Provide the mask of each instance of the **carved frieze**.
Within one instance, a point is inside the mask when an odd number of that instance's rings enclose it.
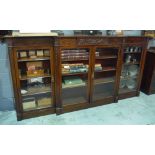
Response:
[[[103,45],[116,44],[117,43],[118,44],[122,42],[122,39],[121,38],[117,39],[119,38],[115,39],[117,38],[79,38],[77,42],[78,45]]]
[[[60,39],[60,46],[74,47],[76,46],[76,38],[62,38],[64,39]]]

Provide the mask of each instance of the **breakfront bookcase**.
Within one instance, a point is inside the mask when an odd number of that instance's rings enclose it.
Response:
[[[32,117],[55,113],[60,114],[81,109],[117,102],[118,100],[139,95],[140,86],[141,82],[145,59],[148,38],[144,37],[114,37],[92,36],[75,36],[71,37],[63,36],[51,37],[40,36],[36,37],[7,37],[11,65],[11,69],[14,89],[15,101],[15,106],[17,113],[17,119],[20,120]]]

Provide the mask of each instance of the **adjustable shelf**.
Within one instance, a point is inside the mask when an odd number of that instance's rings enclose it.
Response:
[[[116,68],[107,68],[106,70],[106,68],[102,70],[98,70],[97,72],[97,70],[94,72],[98,73],[103,72],[116,71]]]
[[[63,84],[62,87],[62,89],[70,88],[74,88],[79,87],[86,86],[86,83],[84,82],[80,84],[68,85]]]
[[[62,59],[62,62],[70,62],[83,61],[88,61],[90,59],[86,58],[88,59]]]
[[[27,76],[25,75],[26,76],[22,76],[21,75],[20,80],[26,80],[34,78],[39,78],[37,77],[46,78],[51,77],[51,75],[50,74],[47,74],[43,75],[39,75],[37,76],[38,75],[34,76],[29,77],[31,76]]]
[[[66,76],[79,75],[84,75],[89,73],[87,72],[77,72],[73,73],[62,73],[62,76]]]
[[[126,54],[141,54],[141,52],[123,52]]]
[[[22,94],[23,97],[38,96],[44,94],[51,93],[51,87],[50,86],[48,87],[38,88],[31,90],[27,90],[29,91],[25,94]],[[24,90],[24,89],[23,88],[23,90]]]
[[[126,63],[122,64],[127,66],[130,65],[139,65],[141,63],[139,62],[131,62],[130,63]]]
[[[18,59],[18,62],[25,62],[38,61],[43,61],[50,60],[50,57],[38,57],[36,58],[22,58]]]
[[[96,79],[94,80],[94,84],[100,84],[113,83],[115,82],[115,78],[114,77],[112,78],[108,78]]]
[[[116,59],[118,57],[115,55],[106,55],[108,56],[104,55],[106,56],[98,56],[100,57],[96,56],[96,59]]]

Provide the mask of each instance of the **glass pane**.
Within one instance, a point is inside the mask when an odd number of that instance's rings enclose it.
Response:
[[[151,86],[151,90],[155,90],[155,72],[154,70],[153,80],[152,78]]]
[[[125,93],[133,91],[136,91],[138,84],[138,78],[140,70],[140,64],[141,58],[142,48],[138,46],[126,46],[128,47],[124,48],[123,60],[123,64],[121,74],[120,88],[119,93]]]
[[[94,101],[103,99],[107,97],[110,97],[114,95],[114,89],[115,85],[116,71],[117,63],[118,53],[118,49],[116,48],[97,48],[95,54],[95,58],[94,75],[94,82],[93,99]]]
[[[62,71],[62,103],[65,104],[72,104],[88,102],[87,90],[88,84],[88,80],[89,62],[89,49],[65,49],[61,51],[62,65],[61,63]]]
[[[51,75],[50,60],[50,51],[47,49],[43,50],[37,49],[35,50],[23,50],[17,51],[18,71],[20,83],[21,92],[21,96],[23,109],[25,111],[43,108],[47,107],[51,107],[53,106],[52,93]]]

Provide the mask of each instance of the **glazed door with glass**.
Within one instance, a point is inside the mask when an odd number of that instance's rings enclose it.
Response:
[[[155,91],[155,67],[153,73],[153,74],[151,82],[151,90]]]
[[[16,64],[17,83],[19,90],[20,105],[20,109],[23,111],[29,111],[42,109],[47,108],[54,107],[54,102],[53,98],[54,94],[54,78],[53,73],[54,75],[53,68],[53,50],[47,48],[41,49],[43,48],[31,48],[27,49],[23,48],[25,49],[19,49],[15,50],[16,52],[15,58],[17,63]]]
[[[120,82],[119,90],[119,94],[130,93],[128,92],[133,92],[137,91],[139,82],[140,71],[140,67],[142,62],[141,60],[143,52],[143,46],[137,45],[126,45],[125,47],[124,45],[122,56],[122,66]]]
[[[74,49],[68,48],[66,49],[62,49],[60,50],[61,58],[61,96],[62,106],[77,104],[82,103],[88,103],[89,101],[89,94],[88,96],[89,90],[89,75],[90,55],[90,49],[88,48],[82,48]]]
[[[98,47],[94,49],[96,50],[95,51],[93,59],[94,60],[93,73],[92,72],[94,81],[93,79],[92,101],[99,101],[108,98],[114,98],[115,93],[116,79],[116,72],[118,64],[118,62],[119,48],[109,47]]]

